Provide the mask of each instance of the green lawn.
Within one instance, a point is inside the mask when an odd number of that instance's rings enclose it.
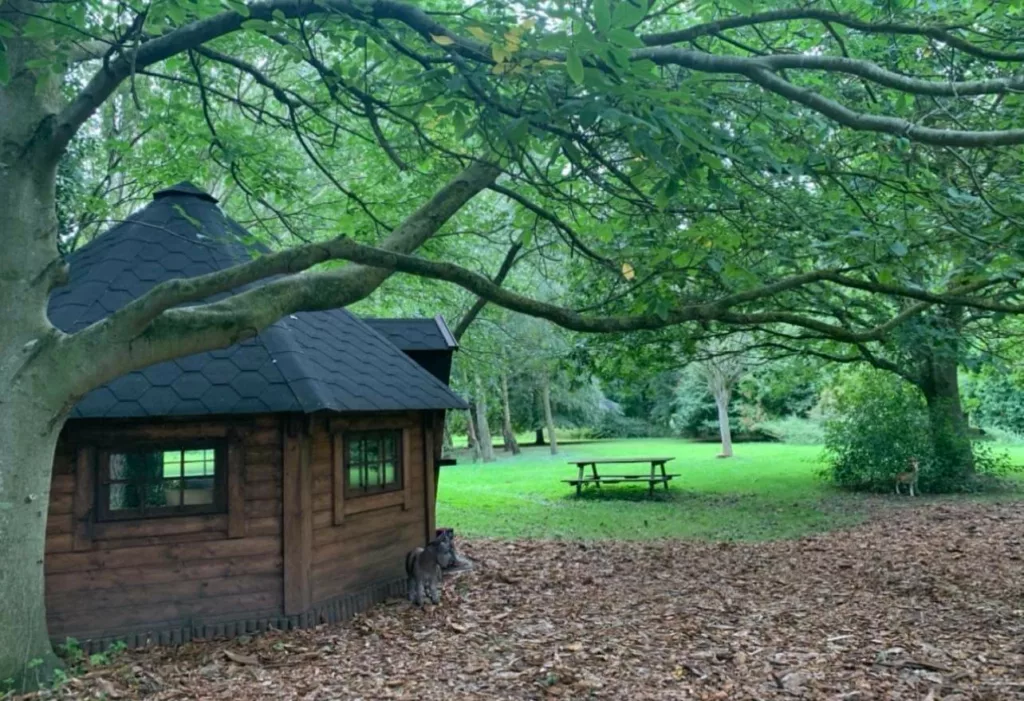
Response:
[[[738,444],[735,458],[724,460],[715,458],[719,446],[667,439],[596,442],[567,445],[554,457],[546,447],[528,447],[518,458],[500,457],[495,463],[472,463],[466,455],[459,455],[460,464],[441,469],[436,523],[469,537],[598,538],[644,539],[666,537],[755,540],[792,537],[858,523],[872,509],[889,503],[905,505],[908,501],[844,493],[830,488],[817,478],[821,447],[778,444]],[[647,494],[647,485],[606,485],[600,493],[589,486],[578,499],[574,488],[559,480],[576,477],[576,468],[566,463],[573,458],[617,456],[675,456],[667,471],[681,474],[666,493],[660,486],[652,500]],[[607,467],[606,471],[629,473],[649,469],[646,465]],[[1017,462],[1024,462],[1024,445],[1006,447]]]

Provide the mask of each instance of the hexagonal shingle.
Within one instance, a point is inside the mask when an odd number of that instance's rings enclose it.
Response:
[[[200,399],[212,386],[206,378],[197,372],[185,374],[178,379],[171,388],[182,400]]]
[[[200,399],[201,403],[208,409],[209,413],[229,413],[240,398],[237,392],[229,386],[222,385],[211,387]]]
[[[222,359],[214,358],[202,366],[200,372],[212,385],[228,385],[241,371],[229,357]]]
[[[158,416],[170,414],[174,407],[180,400],[178,395],[171,387],[150,387],[138,400],[139,406],[145,411],[146,415],[153,416]]]
[[[108,384],[110,390],[119,401],[133,401],[138,399],[152,386],[148,379],[138,372],[134,372],[118,378]]]
[[[457,408],[463,402],[378,333],[344,310],[292,314],[241,344],[154,365],[118,379],[84,397],[74,409],[74,416],[144,416],[332,410],[373,411],[380,408],[411,409]],[[152,203],[70,255],[70,284],[51,295],[49,316],[64,331],[74,331],[100,319],[165,280],[195,275],[241,263],[263,249],[243,241],[245,231],[216,208],[215,200],[192,186],[180,185],[158,193]],[[406,331],[412,344],[429,342],[425,335]],[[413,320],[413,326],[428,328],[433,320]]]

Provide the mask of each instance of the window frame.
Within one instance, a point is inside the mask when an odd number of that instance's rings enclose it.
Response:
[[[134,441],[105,445],[96,449],[95,478],[95,511],[97,523],[187,517],[192,515],[228,514],[228,463],[229,445],[227,440],[220,438],[149,441]],[[169,506],[112,510],[109,503],[111,480],[109,476],[109,463],[112,454],[136,452],[166,452],[191,450],[214,450],[213,500],[210,504]],[[168,481],[175,478],[165,478],[161,481]]]
[[[342,432],[342,454],[341,458],[344,489],[344,499],[348,501],[377,495],[397,493],[405,491],[406,469],[404,451],[405,432],[400,428],[380,428],[382,429],[346,430]],[[395,441],[394,455],[397,480],[389,486],[370,488],[362,488],[352,483],[350,477],[350,470],[349,447],[351,443],[373,435],[377,435],[382,437],[391,436]],[[378,465],[383,466],[384,462],[382,458]]]

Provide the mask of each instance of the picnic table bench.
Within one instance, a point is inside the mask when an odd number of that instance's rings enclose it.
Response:
[[[577,496],[581,495],[583,486],[592,484],[599,489],[602,483],[643,482],[648,482],[650,495],[653,495],[655,485],[660,482],[668,491],[670,480],[681,475],[677,474],[666,474],[665,464],[675,458],[671,457],[628,457],[620,458],[586,459],[569,462],[578,467],[578,475],[576,479],[561,480],[575,486],[577,491]],[[638,464],[640,463],[650,463],[650,474],[633,474],[599,475],[597,465],[626,464]],[[585,469],[589,464],[591,471],[591,476],[584,477]],[[660,474],[655,473],[660,467]]]

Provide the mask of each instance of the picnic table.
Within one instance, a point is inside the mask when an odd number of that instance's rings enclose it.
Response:
[[[657,483],[662,483],[667,491],[669,487],[669,481],[680,474],[666,474],[665,467],[666,463],[674,459],[673,457],[626,457],[620,458],[585,459],[569,462],[578,467],[578,475],[576,479],[561,480],[575,486],[577,491],[577,496],[581,495],[583,486],[592,484],[599,489],[602,483],[643,482],[649,482],[649,494],[653,496],[654,488]],[[599,475],[597,465],[627,464],[641,464],[650,463],[650,474],[633,474]],[[590,466],[591,476],[584,477],[586,466]],[[655,473],[660,467],[660,474]]]

